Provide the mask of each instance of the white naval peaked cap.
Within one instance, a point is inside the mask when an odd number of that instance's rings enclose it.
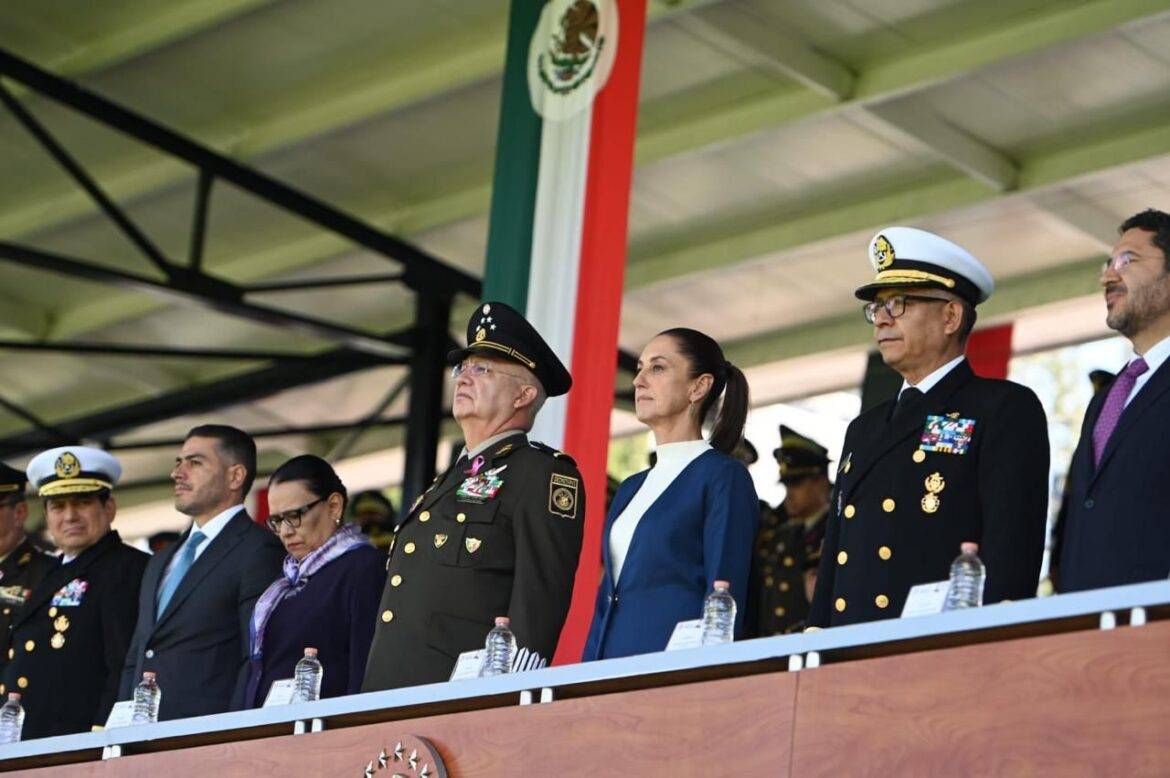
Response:
[[[26,470],[28,480],[36,486],[40,497],[49,497],[58,495],[91,493],[102,490],[111,490],[121,477],[122,468],[118,460],[111,454],[98,448],[83,446],[65,446],[51,449],[36,455],[29,463]]]
[[[975,305],[986,301],[994,290],[994,280],[985,266],[966,249],[934,233],[910,227],[892,226],[879,231],[870,241],[868,254],[871,263],[877,273],[873,281],[857,289],[854,294],[860,299],[873,300],[879,290],[901,286],[939,288],[953,293]]]

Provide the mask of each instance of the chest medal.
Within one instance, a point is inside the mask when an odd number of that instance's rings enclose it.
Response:
[[[507,465],[502,466],[471,475],[462,482],[456,492],[457,499],[461,501],[482,504],[494,498],[505,483],[499,474],[506,469]]]
[[[957,413],[946,416],[938,415],[927,415],[925,426],[921,437],[919,451],[933,452],[957,455],[964,455],[970,446],[976,423],[974,419],[958,418]]]
[[[88,582],[80,579],[74,579],[56,592],[51,601],[51,606],[71,607],[80,605],[88,586]]]

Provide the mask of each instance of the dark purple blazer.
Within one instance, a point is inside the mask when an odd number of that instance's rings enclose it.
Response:
[[[261,707],[273,681],[293,677],[295,664],[302,658],[305,647],[316,647],[324,669],[321,690],[322,699],[360,692],[367,657],[374,630],[376,615],[386,576],[385,553],[372,546],[361,545],[329,562],[311,577],[302,591],[293,596],[286,596],[274,610],[265,629],[261,660],[252,660],[245,699],[245,708]]]

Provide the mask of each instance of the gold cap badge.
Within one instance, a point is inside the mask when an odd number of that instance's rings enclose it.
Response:
[[[883,235],[879,235],[874,241],[872,247],[872,259],[875,269],[879,271],[886,269],[893,263],[896,258],[894,248],[887,238]]]
[[[59,479],[76,478],[81,472],[81,464],[77,457],[71,452],[66,451],[59,455],[56,460],[54,465],[55,473]]]

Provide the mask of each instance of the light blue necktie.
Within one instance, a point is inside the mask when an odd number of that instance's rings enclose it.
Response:
[[[206,535],[197,529],[192,532],[180,553],[179,557],[164,582],[159,594],[156,615],[157,619],[165,610],[167,605],[195,560],[195,556],[199,545],[206,539]]]

